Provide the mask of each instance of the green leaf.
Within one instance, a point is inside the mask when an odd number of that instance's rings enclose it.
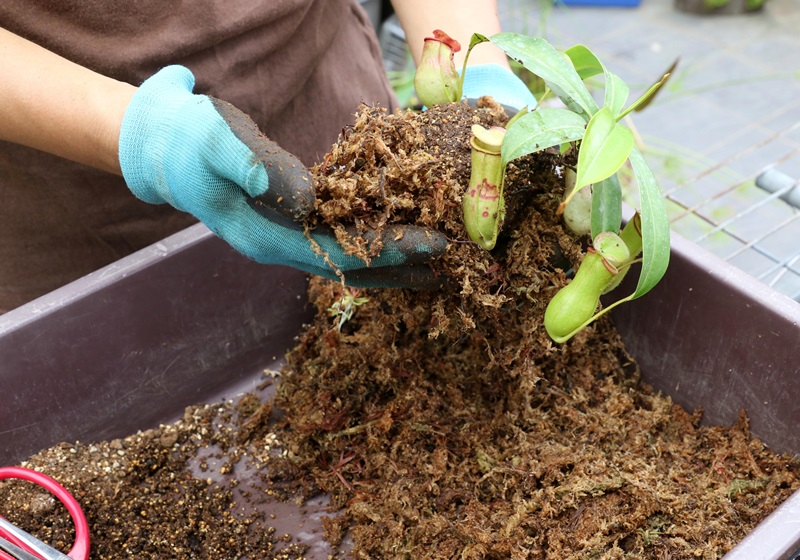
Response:
[[[579,44],[569,48],[565,52],[572,62],[579,76],[584,80],[603,73],[605,80],[604,106],[609,108],[616,117],[627,102],[629,87],[619,76],[607,70],[605,66],[593,52],[583,45]]]
[[[633,170],[638,186],[640,199],[643,252],[642,268],[635,292],[629,297],[632,299],[640,297],[652,289],[662,278],[668,266],[670,254],[670,226],[661,190],[654,175],[638,149],[634,148],[631,152],[630,157]]]
[[[561,108],[542,108],[523,115],[509,127],[502,148],[502,162],[504,166],[509,162],[522,156],[554,146],[581,139],[586,131],[584,119],[571,111]]]
[[[617,172],[627,159],[634,145],[633,133],[625,126],[617,123],[615,118],[610,109],[604,107],[597,112],[588,124],[580,149],[578,157],[576,186],[573,193],[590,184],[600,182]]]
[[[643,94],[627,108],[618,115],[618,120],[622,119],[626,115],[633,111],[641,111],[649,104],[658,92],[668,80],[677,65],[678,61],[677,59],[671,66],[667,73],[665,73],[661,79],[654,84]]]
[[[576,71],[583,81],[594,76],[605,73],[605,67],[592,51],[583,45],[578,44],[563,51],[571,60]]]
[[[618,233],[622,220],[622,190],[617,173],[595,184],[592,189],[591,235],[593,239],[602,232]]]
[[[479,44],[490,41],[490,39],[483,35],[478,33],[473,33],[470,40],[470,44],[468,46],[468,50],[470,50]]]
[[[508,56],[517,61],[534,74],[540,77],[553,92],[572,110],[580,114],[584,114],[589,118],[598,110],[598,106],[568,57],[557,51],[552,45],[542,38],[528,36],[512,33],[501,33],[491,36],[490,41],[504,51]]]

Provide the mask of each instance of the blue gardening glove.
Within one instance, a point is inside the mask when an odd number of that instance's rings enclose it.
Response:
[[[509,69],[497,64],[481,64],[467,67],[462,93],[467,99],[477,99],[485,95],[491,95],[495,101],[503,105],[519,110],[526,106],[533,108],[536,104],[536,100],[524,82]]]
[[[123,175],[131,191],[143,201],[155,204],[167,203],[194,216],[241,253],[261,263],[286,265],[329,278],[337,278],[334,269],[323,256],[314,251],[305,235],[302,222],[314,206],[314,188],[311,174],[296,157],[283,150],[261,133],[249,117],[228,103],[206,96],[193,94],[194,76],[186,67],[169,65],[144,82],[133,97],[125,113],[120,131],[119,156]],[[368,268],[360,258],[345,254],[330,232],[316,231],[312,236],[336,267],[343,272],[347,283],[359,287],[428,287],[439,283],[427,263],[445,251],[447,241],[441,233],[412,226],[396,226],[386,230],[382,236],[383,248]]]

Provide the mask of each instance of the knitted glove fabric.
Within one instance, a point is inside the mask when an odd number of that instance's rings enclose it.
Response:
[[[476,99],[489,94],[499,103],[519,110],[526,106],[533,108],[536,104],[536,100],[524,82],[509,69],[497,64],[481,64],[467,67],[462,92],[467,99]]]
[[[335,268],[343,272],[348,284],[363,287],[424,287],[435,281],[426,261],[444,252],[447,243],[442,234],[410,226],[384,234],[381,254],[367,267],[361,259],[346,254],[332,236],[318,231],[312,236],[335,266],[313,249],[303,230],[302,220],[314,206],[314,189],[311,174],[296,157],[283,150],[261,133],[249,117],[228,103],[207,96],[193,94],[194,76],[186,67],[169,65],[141,84],[126,110],[120,131],[119,158],[124,178],[131,191],[143,201],[155,204],[167,203],[178,209],[192,214],[238,251],[260,263],[286,265],[329,278],[336,278]]]

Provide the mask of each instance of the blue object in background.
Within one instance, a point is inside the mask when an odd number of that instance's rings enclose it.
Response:
[[[555,5],[561,4],[567,6],[581,6],[604,7],[636,7],[640,5],[641,0],[553,0]]]

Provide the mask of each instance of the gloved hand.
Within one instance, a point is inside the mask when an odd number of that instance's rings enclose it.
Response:
[[[519,110],[526,106],[532,108],[537,104],[536,100],[524,82],[509,69],[498,64],[480,64],[467,67],[463,85],[462,94],[468,99],[477,99],[485,95],[490,95],[500,104]]]
[[[241,253],[261,263],[286,265],[329,278],[336,278],[335,269],[313,250],[303,231],[302,221],[314,207],[314,188],[311,175],[298,159],[264,136],[249,117],[228,103],[202,95],[193,94],[194,76],[186,67],[169,65],[141,84],[126,110],[120,132],[119,155],[123,175],[131,191],[143,201],[156,204],[167,203],[194,216]],[[332,235],[315,231],[313,238],[343,274],[348,284],[360,287],[427,287],[438,282],[426,262],[445,251],[447,241],[441,233],[412,226],[396,226],[383,233],[383,250],[368,268],[361,259],[345,254]]]

